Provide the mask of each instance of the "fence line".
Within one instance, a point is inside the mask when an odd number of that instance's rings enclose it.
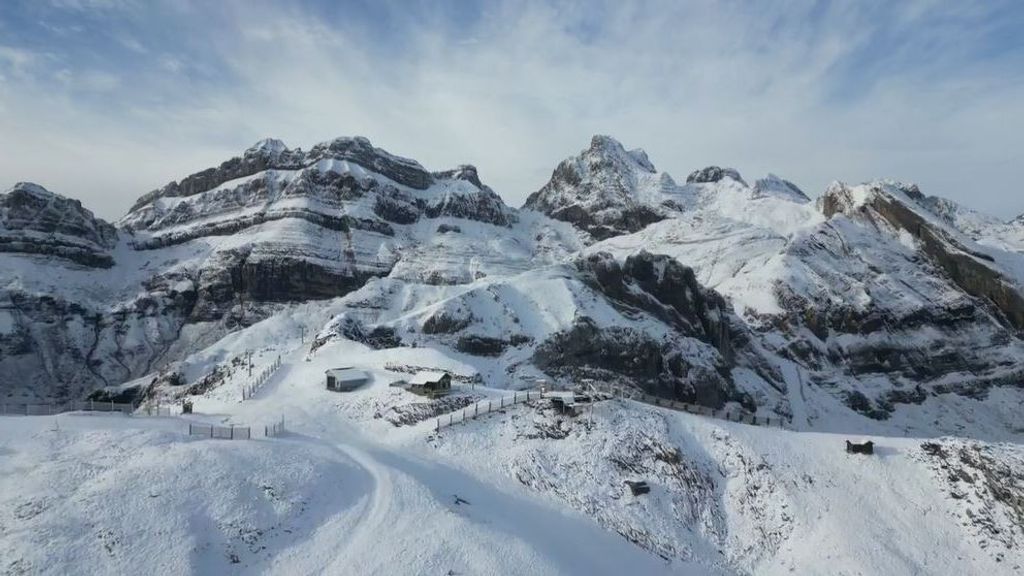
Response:
[[[251,439],[251,431],[249,427],[233,426],[226,427],[203,424],[189,423],[189,436],[200,436],[209,438],[228,439],[232,440],[239,439]]]
[[[173,416],[182,414],[182,407],[178,404],[171,404],[169,405],[158,405],[154,406],[150,405],[145,405],[135,414],[149,416]]]
[[[247,384],[243,384],[242,393],[242,401],[252,399],[262,386],[282,364],[280,354],[277,359],[269,366],[259,373],[255,379]]]
[[[532,400],[540,399],[544,396],[541,391],[526,391],[522,392],[516,392],[511,396],[501,396],[496,404],[493,399],[482,400],[471,405],[436,418],[435,427],[436,431],[460,422],[464,422],[468,418],[474,418],[508,406]]]
[[[593,384],[594,389],[618,397],[633,400],[655,406],[713,418],[755,425],[784,427],[784,420],[780,417],[769,417],[738,413],[726,409],[718,410],[705,406],[670,400],[650,395],[635,389],[629,389],[617,386],[604,384]]]
[[[264,426],[264,436],[269,438],[270,437],[275,437],[281,435],[285,431],[284,418],[282,415],[281,420],[272,424]]]
[[[215,439],[242,440],[248,440],[253,438],[252,427],[231,425],[227,426],[218,426],[210,424],[196,423],[189,422],[189,435]],[[264,426],[264,437],[269,438],[279,436],[285,432],[285,424],[283,416],[280,420],[272,424]]]
[[[18,415],[29,416],[41,416],[53,415],[75,411],[119,412],[130,415],[134,410],[135,406],[129,403],[119,403],[103,401],[82,400],[60,403],[38,404],[19,403],[11,404],[5,403],[0,405],[0,416],[14,416]]]
[[[715,410],[710,407],[665,399],[644,393],[638,390],[600,384],[593,384],[594,389],[613,396],[640,402],[655,406],[702,416],[754,425],[784,427],[784,420],[779,417],[758,416],[753,414],[743,414],[728,410]],[[435,431],[491,412],[514,404],[543,398],[543,393],[535,391],[515,392],[511,397],[504,396],[496,403],[492,400],[483,400],[474,404],[435,418]],[[599,399],[592,398],[592,402]]]

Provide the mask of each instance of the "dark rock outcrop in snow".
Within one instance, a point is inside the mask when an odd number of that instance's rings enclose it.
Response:
[[[133,212],[159,198],[172,197],[187,197],[211,190],[229,181],[254,175],[266,170],[296,170],[306,168],[322,161],[344,161],[351,162],[378,173],[397,183],[418,189],[425,189],[433,183],[432,175],[415,161],[395,156],[373,146],[365,137],[341,138],[318,144],[307,153],[299,149],[289,149],[279,140],[267,139],[259,142],[245,151],[242,156],[233,158],[214,168],[210,168],[191,175],[178,182],[172,182],[141,197],[132,208]]]
[[[107,268],[113,265],[113,257],[107,252],[116,245],[118,238],[117,230],[110,224],[97,218],[78,201],[55,194],[36,184],[21,182],[0,195],[0,252],[10,252],[57,257],[90,267]]]
[[[730,168],[723,168],[716,166],[710,166],[693,172],[689,174],[686,180],[687,183],[713,183],[718,182],[727,177],[741,183],[745,183],[737,170]]]
[[[558,165],[547,184],[528,198],[524,207],[544,213],[553,218],[571,223],[598,239],[604,239],[620,234],[638,231],[649,224],[664,219],[663,214],[643,202],[639,197],[641,188],[675,187],[674,182],[665,174],[659,175],[642,150],[626,151],[619,142],[609,136],[593,136],[590,147],[577,156],[565,160]]]
[[[762,372],[762,376],[770,380],[779,379],[749,347],[749,336],[732,314],[726,301],[718,294],[701,286],[691,270],[669,257],[641,252],[626,258],[621,264],[608,254],[600,253],[578,260],[576,264],[584,281],[622,310],[634,313],[641,311],[672,327],[679,337],[695,339],[711,349],[712,362],[697,362],[685,352],[687,348],[673,338],[663,339],[626,328],[601,328],[590,319],[581,318],[570,331],[555,336],[537,349],[534,360],[538,367],[558,373],[571,372],[576,376],[606,377],[610,374],[621,380],[638,384],[652,394],[719,408],[727,401],[734,400],[749,405],[753,402],[737,390],[731,378],[731,369],[742,363]]]

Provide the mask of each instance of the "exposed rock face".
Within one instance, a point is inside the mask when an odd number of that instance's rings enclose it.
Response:
[[[715,347],[728,364],[734,359],[733,340],[741,338],[739,329],[730,325],[730,311],[728,305],[720,295],[701,286],[690,268],[667,256],[641,252],[627,257],[621,264],[608,253],[598,253],[576,262],[585,280],[613,301],[621,305],[640,309],[673,326],[681,333],[698,339]]]
[[[737,399],[735,387],[725,374],[725,365],[710,367],[692,363],[682,343],[654,338],[639,331],[627,328],[600,328],[589,318],[581,317],[571,330],[558,334],[541,344],[532,358],[535,365],[545,372],[577,381],[588,378],[603,382],[613,382],[628,386],[639,386],[650,394],[719,408],[729,399]]]
[[[739,172],[731,168],[723,168],[716,166],[711,166],[695,171],[687,176],[686,183],[713,183],[718,182],[727,177],[741,183],[745,183],[739,173]]]
[[[856,207],[850,196],[850,190],[842,185],[831,187],[823,198],[824,213],[830,217],[838,213],[864,218],[870,221],[882,220],[891,228],[905,231],[918,240],[921,252],[940,268],[966,293],[992,303],[1011,326],[1018,330],[1024,329],[1024,296],[1016,285],[992,265],[994,258],[982,252],[972,250],[942,228],[931,223],[906,203],[886,192],[879,186],[874,186],[867,200]],[[924,199],[917,186],[903,190],[913,200]]]
[[[189,346],[265,318],[284,303],[343,296],[363,286],[368,279],[388,275],[405,252],[425,241],[414,226],[420,219],[435,218],[452,230],[460,230],[453,218],[508,228],[517,217],[468,165],[433,175],[417,163],[373,147],[366,138],[339,138],[303,151],[274,140],[261,141],[235,158],[143,196],[118,224],[128,245],[138,251],[119,267],[110,255],[118,241],[118,228],[95,218],[77,202],[50,193],[35,185],[21,184],[0,197],[0,253],[44,255],[92,267],[116,267],[107,278],[112,284],[94,295],[75,281],[73,287],[59,287],[52,303],[30,292],[0,291],[19,308],[0,306],[0,365],[13,367],[11,383],[0,378],[0,390],[27,390],[42,397],[77,397],[99,386],[119,383],[191,351]],[[376,328],[361,336],[381,346],[401,341]],[[189,339],[179,340],[179,334],[194,325],[211,325]],[[33,282],[43,290],[52,290],[43,271]],[[27,373],[34,374],[31,386],[21,386]],[[166,296],[164,285],[174,285],[175,296]],[[0,287],[20,274],[11,279],[0,275]],[[31,324],[52,326],[45,331]]]
[[[503,202],[499,196],[485,185],[471,191],[453,191],[447,192],[440,198],[435,201],[425,205],[424,212],[427,217],[436,218],[445,216],[478,221],[503,226],[511,226],[516,220],[516,216]],[[465,180],[478,182],[473,171],[474,178]]]
[[[470,356],[498,379],[530,378],[539,369],[568,383],[594,378],[640,387],[653,394],[716,407],[728,402],[787,416],[799,411],[804,393],[825,395],[819,406],[843,406],[876,419],[890,418],[900,405],[930,404],[936,395],[955,394],[983,401],[994,387],[1019,386],[1024,377],[1024,292],[1024,235],[1005,237],[1011,227],[923,193],[917,186],[884,181],[861,186],[832,185],[815,205],[792,183],[771,175],[748,186],[734,170],[712,167],[694,172],[683,187],[655,169],[642,150],[627,151],[612,138],[597,136],[579,156],[563,161],[526,206],[541,213],[511,210],[470,165],[438,173],[373,147],[365,138],[340,138],[303,151],[265,140],[231,160],[148,194],[114,228],[72,201],[23,183],[0,197],[0,393],[67,399],[161,369],[230,332],[287,309],[289,303],[340,297],[341,315],[321,335],[355,340],[374,347],[431,346]]]
[[[784,312],[772,320],[771,330],[780,329],[788,341],[782,352],[810,369],[818,383],[838,390],[843,401],[854,410],[877,419],[887,419],[897,404],[919,404],[931,395],[953,393],[981,400],[992,386],[1011,384],[1024,376],[1024,369],[1014,358],[1024,350],[1018,336],[1022,300],[1019,285],[981,248],[928,214],[928,207],[917,203],[924,196],[917,188],[885,182],[852,187],[835,183],[818,202],[829,220],[787,245],[785,253],[795,281],[775,283],[775,296]],[[871,388],[861,386],[866,380],[876,383]]]
[[[196,299],[194,286],[175,278],[158,278],[149,283],[147,292],[115,309],[93,309],[65,299],[8,290],[3,292],[4,301],[0,301],[0,323],[9,323],[9,329],[0,331],[0,390],[40,400],[81,398],[100,386],[116,384],[147,374],[166,351],[175,343]]]
[[[619,263],[610,254],[598,253],[577,261],[583,280],[622,310],[644,312],[673,328],[676,335],[706,345],[703,354],[693,352],[692,347],[674,337],[659,339],[635,330],[621,328],[601,329],[590,319],[580,318],[572,329],[552,338],[537,349],[534,360],[538,367],[558,373],[567,371],[592,377],[610,377],[636,383],[653,394],[719,408],[730,399],[749,405],[753,402],[737,390],[731,378],[731,370],[739,364],[751,366],[769,380],[778,379],[748,346],[749,337],[720,295],[701,286],[691,270],[670,257],[640,252]]]
[[[0,251],[58,257],[89,267],[106,268],[113,265],[113,260],[108,251],[117,244],[118,236],[116,229],[108,223],[95,217],[92,212],[82,207],[81,203],[50,192],[42,187],[31,183],[18,183],[0,196]]]
[[[373,146],[365,137],[340,138],[314,146],[307,154],[300,149],[290,150],[279,140],[270,139],[261,141],[244,152],[242,156],[233,158],[214,168],[210,168],[189,176],[179,182],[172,182],[141,197],[130,211],[135,212],[158,198],[191,196],[211,190],[229,181],[254,175],[267,170],[297,170],[310,167],[321,161],[349,161],[374,171],[397,183],[418,189],[425,189],[433,183],[432,176],[415,161],[395,156]]]
[[[753,186],[752,198],[763,198],[774,197],[791,200],[799,202],[809,202],[810,200],[801,189],[791,182],[769,173],[767,178],[758,179]]]
[[[594,136],[589,148],[576,157],[567,159],[558,165],[547,184],[528,198],[524,207],[544,213],[553,218],[569,222],[588,232],[596,239],[603,239],[625,233],[634,232],[664,218],[663,213],[640,200],[646,194],[660,194],[662,190],[675,188],[675,184],[667,174],[658,174],[642,150],[626,151],[620,143],[608,136]]]

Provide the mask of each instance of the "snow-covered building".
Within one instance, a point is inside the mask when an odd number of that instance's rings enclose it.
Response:
[[[325,372],[326,376],[326,388],[335,391],[351,391],[361,386],[369,381],[369,376],[365,371],[349,367],[342,367],[330,369]]]
[[[413,375],[409,380],[408,390],[420,394],[432,396],[447,394],[450,390],[451,386],[451,375],[446,372],[438,371],[420,371]]]
[[[555,391],[547,393],[547,397],[551,400],[552,406],[556,408],[559,412],[571,415],[575,415],[577,410],[577,400],[575,392],[569,391]]]

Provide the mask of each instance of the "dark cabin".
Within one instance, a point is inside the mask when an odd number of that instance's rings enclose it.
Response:
[[[449,394],[451,387],[451,376],[448,372],[434,371],[421,371],[410,377],[408,384],[408,389],[412,392],[426,396],[434,397]]]
[[[873,454],[873,441],[868,441],[860,444],[851,442],[847,439],[846,444],[846,450],[848,453],[863,454],[869,455]]]

